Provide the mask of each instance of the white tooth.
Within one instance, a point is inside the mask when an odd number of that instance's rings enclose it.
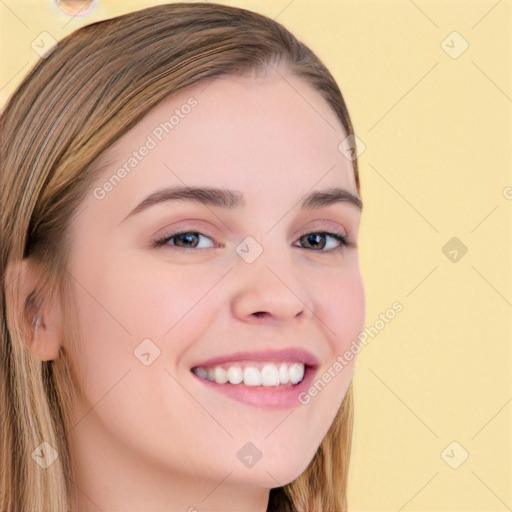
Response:
[[[262,386],[279,386],[279,373],[275,365],[270,364],[263,366],[261,373]]]
[[[304,365],[301,363],[296,363],[290,366],[289,373],[290,381],[292,384],[296,384],[300,382],[302,379],[304,375]]]
[[[284,363],[280,365],[279,370],[279,380],[280,384],[288,384],[289,380],[289,374],[287,365]]]
[[[228,380],[226,372],[222,367],[218,366],[217,365],[214,369],[214,378],[216,383],[223,384],[227,382]]]
[[[233,384],[240,384],[243,380],[243,375],[242,371],[240,367],[232,366],[228,369],[227,373],[227,377],[230,383]]]
[[[253,366],[249,366],[242,370],[240,366],[231,366],[227,371],[221,366],[209,367],[211,368],[198,367],[194,371],[199,377],[220,384],[224,384],[228,382],[235,385],[243,383],[248,386],[262,386],[269,387],[283,385],[300,383],[304,376],[305,368],[304,363],[294,363],[289,366],[286,362],[279,365],[274,363],[270,363],[264,365],[261,371]]]
[[[244,384],[248,386],[261,386],[261,375],[260,371],[253,367],[246,367],[244,371]]]
[[[201,367],[200,367],[194,370],[194,372],[195,374],[204,379],[206,379],[207,375],[207,373],[205,369]]]

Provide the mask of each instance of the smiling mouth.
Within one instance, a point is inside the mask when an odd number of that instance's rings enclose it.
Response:
[[[297,385],[303,380],[305,372],[308,366],[301,362],[294,361],[284,362],[240,361],[205,367],[200,366],[192,368],[192,372],[200,378],[212,382],[219,384],[228,384],[255,387],[291,387]]]

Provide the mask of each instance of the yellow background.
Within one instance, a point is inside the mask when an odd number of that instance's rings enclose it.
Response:
[[[350,510],[435,511],[512,511],[512,385],[512,287],[511,283],[512,195],[511,152],[512,131],[511,36],[512,0],[470,1],[413,0],[404,1],[239,1],[220,2],[258,11],[281,22],[320,56],[338,81],[352,117],[357,136],[366,147],[359,157],[364,209],[360,233],[360,254],[367,295],[367,326],[371,326],[397,300],[405,308],[360,351],[354,376],[356,395],[355,435],[349,493]],[[50,1],[1,0],[0,5],[1,40],[0,105],[39,58],[30,45],[44,30],[57,40],[84,24],[162,2],[135,0],[100,0],[90,16],[72,18],[57,11]],[[442,249],[455,236],[469,251],[452,262]],[[456,59],[444,50],[457,51],[465,41],[470,46]],[[464,449],[470,456],[456,470],[449,466],[458,462]],[[454,440],[459,444],[446,449]]]

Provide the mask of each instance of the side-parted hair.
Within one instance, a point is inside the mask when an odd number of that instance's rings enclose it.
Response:
[[[71,428],[70,411],[80,389],[80,381],[71,368],[79,346],[70,275],[67,271],[70,222],[102,168],[97,164],[101,155],[160,102],[182,89],[223,76],[263,72],[270,66],[283,62],[292,74],[303,79],[322,95],[339,119],[347,135],[354,133],[342,94],[332,75],[316,55],[278,22],[248,10],[211,3],[196,2],[160,5],[84,26],[62,39],[51,53],[37,63],[10,98],[0,117],[0,263],[1,303],[0,326],[0,508],[1,512],[76,512],[73,463],[67,435]],[[337,415],[308,467],[295,481],[270,491],[268,512],[343,512],[347,510],[347,486],[353,426],[353,394],[351,382]],[[40,361],[26,349],[32,327],[31,310],[50,298],[56,298],[63,313],[60,354],[55,360]],[[12,291],[17,279],[8,277],[7,265],[29,259],[41,272],[37,286],[22,304]],[[32,453],[45,440],[60,456],[46,469],[35,462]],[[353,162],[356,185],[360,193],[357,158]]]

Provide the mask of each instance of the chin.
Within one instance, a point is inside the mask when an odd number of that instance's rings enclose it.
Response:
[[[258,461],[252,468],[248,468],[246,472],[241,469],[236,471],[231,475],[230,480],[233,478],[232,483],[236,483],[268,488],[280,487],[288,484],[298,478],[306,469],[311,459],[305,459],[301,457],[291,461],[289,460],[285,463],[280,463],[275,460],[264,462],[263,458]]]

